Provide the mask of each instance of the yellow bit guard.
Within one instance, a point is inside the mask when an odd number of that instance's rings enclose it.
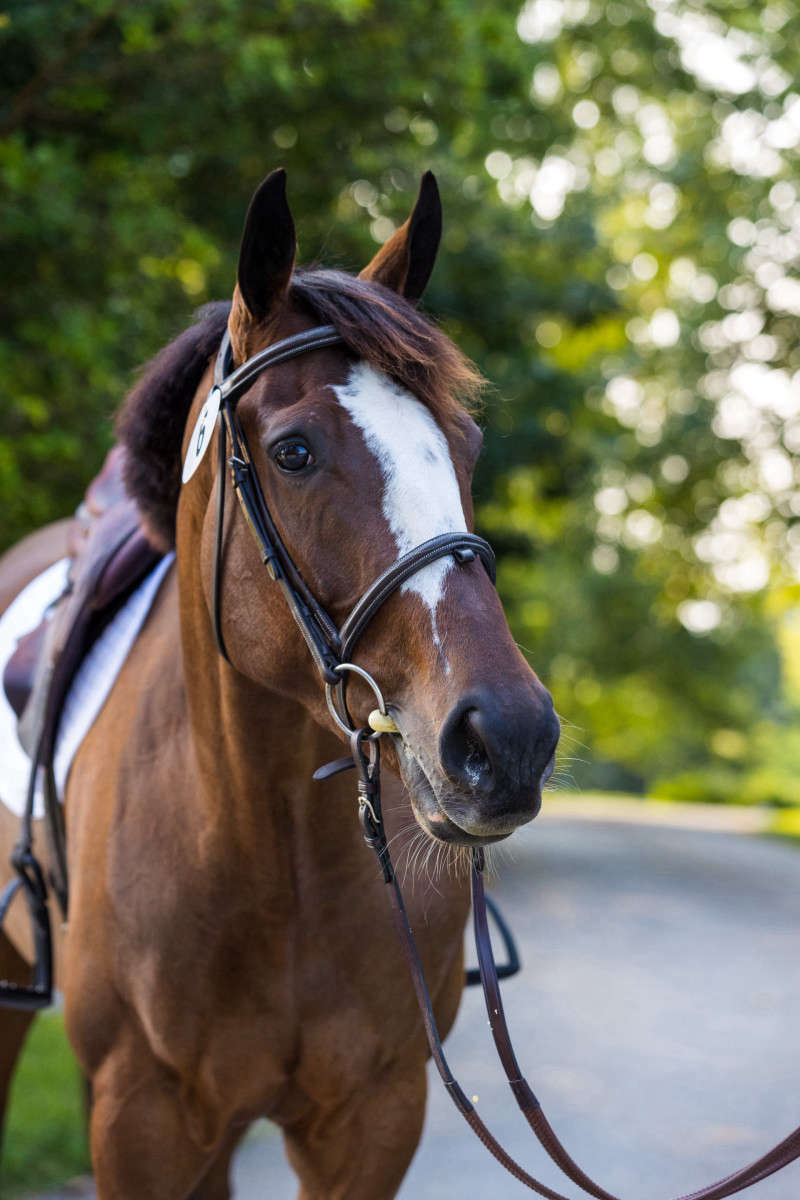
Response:
[[[397,733],[399,730],[393,718],[387,713],[377,708],[370,712],[368,719],[368,724],[373,731],[381,733]]]

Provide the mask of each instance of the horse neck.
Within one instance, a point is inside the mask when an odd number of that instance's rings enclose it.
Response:
[[[223,661],[216,648],[196,564],[179,564],[182,656],[200,803],[195,807],[203,843],[209,853],[245,855],[284,853],[291,843],[308,860],[330,861],[332,855],[350,852],[360,841],[352,797],[354,786],[351,776],[317,785],[311,778],[316,767],[342,754],[342,745],[335,735],[321,728],[302,704],[260,685]]]

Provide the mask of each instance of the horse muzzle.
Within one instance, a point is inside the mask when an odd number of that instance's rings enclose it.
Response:
[[[518,827],[534,819],[542,805],[542,789],[552,773],[560,728],[549,694],[540,687],[521,703],[509,697],[501,702],[490,690],[477,689],[454,704],[441,726],[435,755],[416,747],[413,737],[405,737],[399,752],[401,767],[418,821],[429,834],[439,840],[467,844],[496,841],[508,836]]]

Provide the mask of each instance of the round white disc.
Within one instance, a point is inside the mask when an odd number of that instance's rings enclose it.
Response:
[[[193,429],[183,467],[182,480],[184,484],[191,478],[206,452],[211,442],[220,406],[221,396],[218,387],[213,387],[210,392],[201,410]]]

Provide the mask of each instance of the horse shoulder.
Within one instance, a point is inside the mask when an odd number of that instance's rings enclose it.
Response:
[[[159,813],[168,819],[173,803],[176,777],[186,780],[192,769],[186,698],[182,675],[175,572],[170,569],[158,592],[152,607],[98,715],[77,752],[68,779],[65,798],[68,833],[76,889],[80,888],[84,874],[96,875],[99,862],[107,864],[120,837],[140,839],[145,863],[159,855],[155,818]],[[83,871],[88,855],[95,870]],[[106,886],[113,885],[113,880],[106,878]]]

